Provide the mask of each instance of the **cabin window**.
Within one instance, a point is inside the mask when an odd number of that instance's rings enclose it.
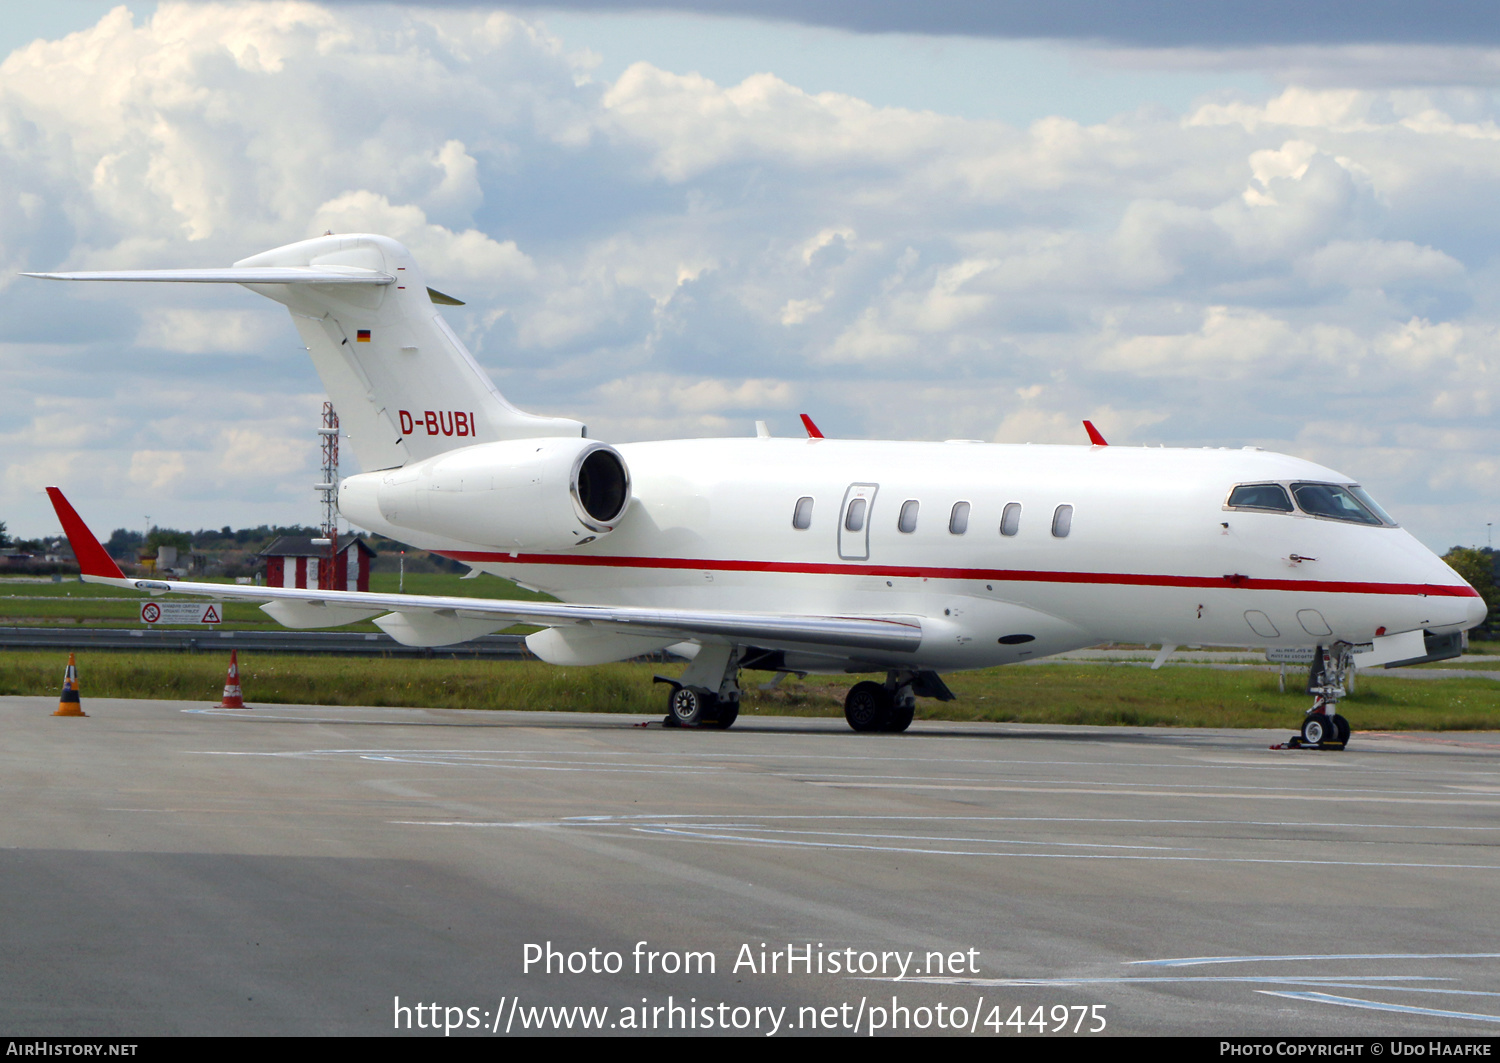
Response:
[[[794,509],[792,524],[795,529],[802,530],[808,529],[811,523],[813,507],[813,498],[808,495],[798,499]]]
[[[1018,533],[1022,507],[1020,503],[1013,502],[1008,504],[1004,507],[1000,529],[1000,534],[1004,536],[1014,536]]]
[[[1289,513],[1293,511],[1293,507],[1285,489],[1279,483],[1237,485],[1231,492],[1227,505],[1232,508],[1256,509]]]
[[[1055,509],[1052,525],[1052,536],[1059,538],[1067,537],[1070,533],[1073,510],[1072,505],[1060,505]]]
[[[850,502],[845,521],[845,529],[850,532],[858,532],[863,530],[867,505],[867,499],[859,498]]]
[[[954,504],[950,515],[949,528],[950,533],[956,535],[966,534],[970,512],[970,503],[961,501]]]
[[[918,517],[919,505],[918,500],[906,500],[901,507],[898,520],[898,530],[903,533],[912,533],[916,530]]]
[[[1370,525],[1395,524],[1358,485],[1345,485],[1310,483],[1294,483],[1291,490],[1300,508],[1309,515],[1347,522]]]

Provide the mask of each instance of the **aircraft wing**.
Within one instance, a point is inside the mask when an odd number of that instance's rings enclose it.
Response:
[[[255,601],[278,622],[297,628],[331,627],[379,616],[376,623],[399,641],[411,645],[443,645],[461,642],[515,623],[552,627],[583,626],[619,634],[759,644],[777,648],[790,646],[831,647],[872,651],[916,652],[924,636],[920,618],[912,616],[849,616],[782,614],[592,605],[462,597],[285,588],[131,578],[125,576],[57,488],[48,487],[48,493],[80,565],[84,580],[157,594],[176,593]]]

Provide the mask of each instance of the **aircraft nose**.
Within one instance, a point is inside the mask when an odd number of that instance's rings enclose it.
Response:
[[[1488,608],[1483,598],[1475,597],[1467,600],[1467,619],[1466,628],[1476,627],[1484,621],[1488,613]]]

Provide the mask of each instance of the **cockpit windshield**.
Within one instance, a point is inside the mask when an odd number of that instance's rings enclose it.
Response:
[[[1357,485],[1344,485],[1317,483],[1293,483],[1292,492],[1300,509],[1313,516],[1368,525],[1392,525],[1396,523]]]
[[[1292,514],[1298,511],[1314,517],[1373,526],[1397,526],[1395,521],[1357,484],[1343,484],[1296,482],[1290,484],[1272,482],[1236,485],[1232,488],[1224,506],[1229,509]]]
[[[1279,484],[1271,483],[1240,485],[1232,490],[1227,504],[1231,507],[1268,510],[1289,513],[1293,511],[1293,506],[1285,488]]]

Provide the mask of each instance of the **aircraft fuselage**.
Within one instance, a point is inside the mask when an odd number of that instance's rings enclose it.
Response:
[[[550,593],[567,602],[859,615],[907,614],[923,618],[919,666],[947,671],[1016,662],[1107,641],[1184,645],[1313,646],[1420,628],[1436,633],[1466,629],[1483,618],[1483,603],[1447,565],[1400,527],[1363,525],[1309,514],[1230,507],[1230,491],[1242,484],[1352,483],[1350,478],[1308,461],[1265,451],[745,438],[619,444],[631,477],[631,503],[611,532],[587,544],[550,552],[507,551],[501,543],[460,542],[392,527],[375,529]],[[845,665],[804,657],[806,670],[913,666],[911,653],[862,654]],[[863,520],[850,520],[850,506],[863,499]]]

